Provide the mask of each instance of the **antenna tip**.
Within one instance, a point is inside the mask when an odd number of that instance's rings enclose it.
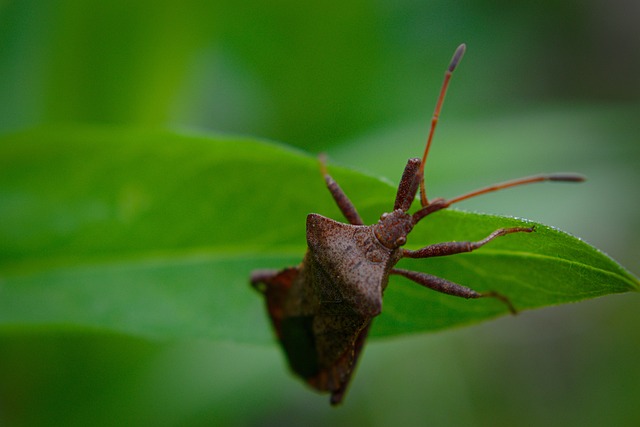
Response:
[[[465,52],[466,48],[466,44],[462,43],[456,50],[453,56],[449,66],[448,69],[449,72],[453,72],[462,58]]]
[[[552,181],[576,182],[583,182],[587,179],[583,175],[572,173],[555,173],[557,174],[553,174],[549,175],[549,180]]]

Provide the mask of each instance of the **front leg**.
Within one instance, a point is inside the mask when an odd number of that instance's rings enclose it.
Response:
[[[415,251],[411,250],[403,249],[402,253],[403,257],[412,258],[423,258],[452,255],[461,253],[470,252],[479,248],[496,238],[504,235],[519,232],[532,232],[536,230],[532,227],[530,228],[524,227],[515,227],[511,228],[504,228],[496,230],[484,239],[474,242],[465,241],[459,242],[447,242],[430,245]]]
[[[327,186],[336,203],[343,214],[350,224],[355,225],[364,225],[364,224],[356,208],[333,178],[328,173],[325,163],[325,156],[321,155],[319,158],[321,171],[324,177]]]

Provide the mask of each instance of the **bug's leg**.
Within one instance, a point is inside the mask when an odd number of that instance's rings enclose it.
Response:
[[[469,299],[473,299],[487,297],[491,297],[496,298],[503,302],[508,308],[512,314],[516,314],[517,311],[508,298],[496,292],[478,292],[472,289],[436,276],[421,272],[417,272],[408,270],[393,268],[389,273],[403,276],[421,285],[436,291],[450,295]]]
[[[321,171],[324,177],[327,186],[336,203],[343,214],[350,224],[355,225],[362,225],[364,224],[356,208],[333,178],[328,173],[325,163],[325,156],[320,154],[319,159]]]
[[[437,291],[451,295],[467,298],[473,298],[492,297],[500,300],[507,305],[510,311],[515,314],[516,310],[508,298],[496,292],[486,292],[480,293],[469,288],[429,274],[394,268],[391,270],[391,274],[401,275],[417,283]],[[403,256],[410,258],[423,258],[452,255],[466,252],[470,252],[481,247],[497,237],[518,232],[533,232],[535,228],[519,227],[505,228],[496,230],[484,239],[474,242],[465,241],[461,242],[447,242],[431,245],[415,251],[403,249]]]
[[[473,242],[468,241],[454,242],[447,242],[430,245],[417,250],[411,250],[403,249],[403,257],[412,258],[423,258],[452,255],[466,252],[470,252],[479,248],[496,238],[504,235],[519,232],[532,232],[536,230],[532,227],[515,227],[511,228],[503,228],[495,231],[485,238],[481,240]]]

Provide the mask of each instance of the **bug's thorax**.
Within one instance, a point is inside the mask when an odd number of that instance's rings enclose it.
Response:
[[[415,224],[412,216],[400,209],[397,209],[391,212],[382,214],[379,221],[373,225],[373,232],[380,243],[388,249],[396,249],[405,244],[407,236],[411,231]]]

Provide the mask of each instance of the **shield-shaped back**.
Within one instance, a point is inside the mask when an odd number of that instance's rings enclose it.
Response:
[[[374,236],[371,227],[341,223],[317,214],[310,214],[307,218],[307,239],[309,254],[317,268],[307,269],[312,285],[320,299],[321,305],[329,310],[335,305],[334,310],[345,312],[350,310],[360,315],[372,317],[380,314],[382,303],[382,293],[388,281],[388,264],[391,260],[391,251],[381,245]]]

